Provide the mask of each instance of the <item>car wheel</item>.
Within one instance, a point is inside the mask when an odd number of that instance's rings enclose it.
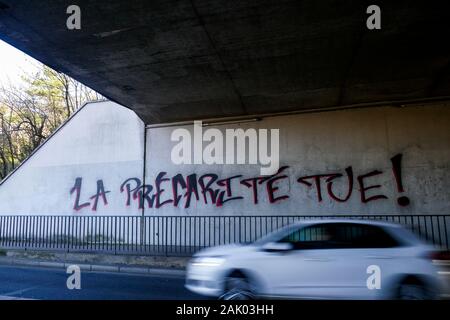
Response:
[[[248,280],[244,275],[238,274],[234,274],[226,278],[225,283],[225,291],[223,295],[218,298],[221,300],[251,300],[255,298],[252,292],[251,286]]]
[[[406,282],[408,283],[403,283],[399,286],[398,291],[398,299],[401,300],[424,300],[433,299],[433,295],[423,284],[416,282],[410,283]]]

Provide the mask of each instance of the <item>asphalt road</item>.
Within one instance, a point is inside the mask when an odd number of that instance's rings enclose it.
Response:
[[[26,299],[61,300],[98,300],[131,299],[135,300],[158,299],[162,300],[169,299],[202,299],[203,297],[191,293],[184,288],[184,277],[172,275],[139,275],[119,273],[81,271],[81,289],[68,289],[66,283],[69,274],[66,274],[65,270],[59,269],[0,265],[0,299],[13,299],[17,298]]]

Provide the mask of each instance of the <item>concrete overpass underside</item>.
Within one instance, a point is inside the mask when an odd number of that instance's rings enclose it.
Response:
[[[73,1],[60,0],[48,1],[0,0],[0,38],[46,64],[75,78],[109,98],[132,109],[148,124],[221,117],[250,115],[329,108],[341,108],[352,105],[427,99],[447,99],[450,93],[450,10],[447,1],[376,1],[381,8],[382,30],[370,30],[366,28],[367,6],[373,3],[358,0],[340,1],[219,0],[215,1],[192,0],[120,1],[116,0],[76,1],[81,9],[81,30],[67,30],[67,8]]]

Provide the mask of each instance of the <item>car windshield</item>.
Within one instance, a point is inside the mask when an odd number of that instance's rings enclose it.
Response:
[[[263,245],[270,242],[276,242],[280,240],[281,239],[295,228],[301,228],[301,226],[295,225],[289,225],[291,226],[286,226],[267,234],[253,242],[252,244],[259,246]]]

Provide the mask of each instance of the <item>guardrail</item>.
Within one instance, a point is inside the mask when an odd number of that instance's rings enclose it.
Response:
[[[249,243],[274,230],[299,220],[341,218],[379,220],[402,224],[430,242],[449,251],[450,215],[381,215],[297,216],[286,215],[280,216],[101,216],[8,215],[0,217],[0,247],[6,249],[51,250],[61,250],[71,252],[107,252],[117,254],[161,255],[181,256],[189,255],[205,247],[234,243]]]

